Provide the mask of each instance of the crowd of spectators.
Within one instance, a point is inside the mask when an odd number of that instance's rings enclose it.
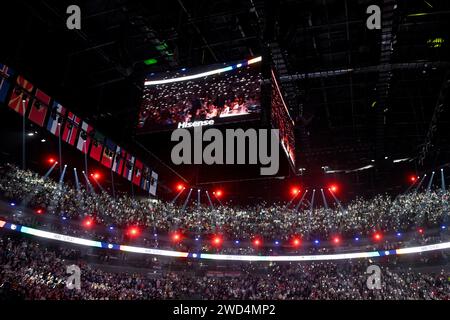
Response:
[[[239,299],[425,299],[450,299],[450,288],[449,273],[443,269],[425,272],[421,272],[404,266],[400,267],[393,264],[382,265],[381,289],[368,289],[366,272],[369,261],[361,260],[342,263],[324,262],[258,265],[254,264],[242,265],[240,272],[225,276],[218,276],[214,273],[176,272],[168,271],[157,277],[143,273],[106,271],[97,266],[88,264],[75,250],[61,247],[49,248],[33,241],[3,237],[0,240],[0,298],[31,299],[35,300],[48,299],[58,300],[65,299],[103,299],[108,300],[131,299]],[[72,264],[79,266],[81,271],[81,290],[66,288],[67,266]]]
[[[157,276],[124,270],[118,271],[107,270],[96,264],[92,264],[82,251],[60,244],[47,245],[24,238],[10,236],[2,231],[0,242],[0,298],[41,299],[181,299],[189,298],[208,299],[450,299],[449,272],[444,270],[420,272],[403,264],[397,266],[393,257],[394,263],[383,265],[382,289],[369,289],[366,284],[367,276],[365,270],[371,261],[363,260],[332,262],[241,264],[235,273],[219,276],[215,272],[198,273],[192,264],[188,273],[169,268]],[[152,228],[158,232],[184,228],[200,234],[219,231],[231,237],[242,238],[253,236],[255,228],[264,237],[282,239],[282,235],[295,233],[327,236],[336,232],[364,235],[377,230],[406,230],[420,226],[438,226],[447,220],[449,191],[433,190],[426,192],[412,192],[393,198],[382,194],[370,200],[358,199],[343,207],[329,208],[314,208],[312,215],[310,209],[301,207],[297,210],[282,203],[272,204],[262,203],[251,207],[223,206],[215,208],[191,206],[185,210],[169,203],[135,199],[124,194],[113,197],[104,191],[58,183],[28,170],[22,170],[13,165],[8,164],[0,167],[0,191],[2,198],[20,206],[42,209],[47,215],[60,221],[62,217],[78,222],[88,216],[94,218],[97,223],[119,226],[138,225]],[[66,289],[66,266],[70,264],[76,264],[82,269],[81,290]],[[64,228],[55,230],[65,234],[94,238],[93,230],[78,229],[68,224],[55,224],[44,219],[49,228]],[[255,254],[253,248],[223,248],[223,253]],[[28,226],[34,218],[20,214],[13,217]],[[119,242],[124,239],[112,234],[102,240]],[[436,243],[436,238],[422,238],[420,244]],[[102,261],[115,254],[106,252]],[[418,259],[427,258],[421,255]]]
[[[101,190],[93,192],[81,185],[78,189],[67,184],[60,184],[49,178],[45,179],[32,171],[20,169],[13,165],[8,164],[0,168],[0,192],[3,198],[31,208],[40,208],[46,213],[74,220],[81,220],[88,216],[93,218],[100,224],[127,228],[130,224],[161,232],[169,232],[175,230],[186,230],[199,234],[221,233],[229,239],[250,239],[257,234],[266,239],[286,239],[294,234],[313,237],[327,238],[338,232],[349,237],[371,235],[374,231],[395,232],[415,230],[419,227],[438,227],[447,222],[450,192],[438,189],[427,192],[411,192],[392,198],[387,195],[380,195],[368,200],[358,198],[344,207],[340,206],[326,208],[317,206],[312,211],[306,207],[297,209],[293,206],[287,207],[285,203],[272,204],[262,203],[252,206],[243,207],[226,205],[213,208],[195,205],[184,208],[162,201],[154,202],[147,199],[137,199],[125,194],[113,196]]]

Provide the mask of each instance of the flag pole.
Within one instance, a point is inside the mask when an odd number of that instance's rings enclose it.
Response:
[[[26,168],[26,156],[25,151],[26,153],[26,148],[25,143],[26,145],[26,137],[25,139],[26,132],[25,134],[26,128],[26,122],[25,117],[26,113],[25,110],[26,99],[24,98],[22,99],[23,115],[23,122],[22,141],[22,166],[24,171]]]
[[[87,155],[87,145],[86,141],[88,140],[84,140],[83,143],[84,154],[85,166],[85,172],[88,172],[88,168]]]
[[[59,155],[59,160],[60,166],[59,165],[60,176],[62,172],[62,160],[61,139],[61,126],[59,122],[58,124],[59,130],[58,139]],[[59,118],[58,119],[59,121]]]
[[[87,137],[86,140],[83,141],[83,148],[85,152],[84,153],[85,166],[85,170],[86,174],[88,174],[88,170],[87,155]],[[88,189],[88,180],[86,183]]]
[[[111,175],[112,191],[114,200],[116,198],[115,191],[114,180],[114,176],[112,168],[111,169]]]

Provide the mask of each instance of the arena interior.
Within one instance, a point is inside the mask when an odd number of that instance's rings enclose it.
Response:
[[[2,1],[0,24],[0,300],[450,300],[450,92],[450,2],[446,0],[200,0],[130,1],[126,0],[44,1]],[[188,146],[181,148],[180,136],[187,137]]]

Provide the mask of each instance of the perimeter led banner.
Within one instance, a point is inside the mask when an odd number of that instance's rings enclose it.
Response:
[[[225,261],[259,261],[263,262],[278,261],[319,261],[342,260],[368,258],[373,258],[391,255],[398,255],[450,249],[450,242],[446,242],[422,246],[389,250],[346,253],[338,254],[304,255],[265,256],[261,255],[235,255],[213,254],[194,252],[184,252],[151,248],[138,247],[114,244],[85,239],[63,235],[9,223],[0,220],[0,228],[4,228],[38,237],[76,244],[86,246],[137,253],[162,256]]]
[[[155,131],[172,130],[178,128],[188,128],[196,126],[210,126],[222,123],[256,120],[260,118],[261,106],[261,56],[252,59],[231,64],[217,65],[189,70],[183,69],[177,72],[168,73],[148,77],[145,82],[142,104],[140,108],[137,129],[137,134]]]
[[[77,244],[81,245],[101,248],[102,247],[101,242],[92,240],[74,237],[69,236],[50,232],[40,230],[23,226],[22,226],[20,230],[20,232],[40,237],[59,241]]]
[[[180,252],[176,251],[164,250],[148,248],[137,247],[121,245],[119,250],[129,252],[140,253],[154,255],[158,255],[172,257],[184,257],[184,258],[188,257],[188,253],[186,252]]]

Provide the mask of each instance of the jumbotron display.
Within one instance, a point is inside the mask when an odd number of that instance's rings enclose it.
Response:
[[[295,146],[294,123],[289,113],[289,111],[284,100],[279,86],[277,82],[275,74],[273,70],[271,70],[271,121],[272,125],[275,129],[279,129],[279,136],[281,145],[287,156],[289,160],[290,165],[295,169]]]
[[[204,125],[212,125],[222,123],[255,120],[259,118],[261,107],[261,56],[252,59],[220,67],[216,65],[190,71],[183,69],[179,72],[169,73],[159,76],[152,76],[145,81],[145,85],[142,104],[140,109],[137,127],[137,133],[142,133],[192,127],[194,123]]]

